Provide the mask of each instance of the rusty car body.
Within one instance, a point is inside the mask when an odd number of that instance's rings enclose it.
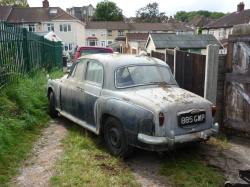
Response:
[[[58,113],[98,135],[103,135],[108,148],[113,155],[120,156],[124,156],[129,153],[132,146],[154,151],[164,151],[169,149],[180,143],[207,140],[209,137],[218,132],[218,124],[213,122],[213,107],[212,103],[201,97],[183,89],[179,88],[174,78],[168,65],[159,59],[143,56],[124,55],[116,54],[97,54],[85,56],[79,59],[68,76],[64,78],[48,81],[48,96],[50,104],[50,113],[52,117],[57,117]]]

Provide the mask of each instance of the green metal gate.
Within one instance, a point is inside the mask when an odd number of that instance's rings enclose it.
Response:
[[[47,70],[51,70],[52,68],[57,66],[62,67],[62,42],[53,42],[46,39],[42,36],[39,36],[31,32],[29,32],[24,28],[19,27],[14,25],[3,22],[0,22],[0,89],[9,83],[14,81],[18,79],[21,75],[33,72],[39,69],[44,68]]]

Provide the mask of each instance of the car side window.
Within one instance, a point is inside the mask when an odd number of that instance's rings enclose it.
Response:
[[[73,79],[77,80],[78,81],[83,81],[84,69],[84,63],[82,62],[78,62],[80,63],[77,63],[73,72]]]
[[[94,61],[89,61],[87,66],[86,77],[85,79],[88,81],[92,82],[100,86],[102,85],[103,81],[103,66],[98,63]]]

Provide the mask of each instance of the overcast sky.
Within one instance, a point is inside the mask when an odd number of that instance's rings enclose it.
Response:
[[[185,11],[207,10],[212,11],[231,12],[236,11],[237,4],[243,0],[156,0],[152,1],[148,0],[112,0],[123,10],[123,14],[128,17],[135,16],[136,10],[146,5],[147,3],[156,2],[159,4],[160,10],[161,12],[165,12],[169,16],[174,15],[176,11],[184,10]],[[60,7],[64,9],[75,6],[81,6],[91,4],[94,6],[102,0],[49,0],[50,6],[56,6]],[[28,0],[29,5],[32,7],[37,7],[42,6],[42,0]],[[245,9],[250,9],[250,0],[245,0]]]

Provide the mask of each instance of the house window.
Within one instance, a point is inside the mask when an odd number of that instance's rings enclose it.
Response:
[[[70,32],[71,30],[71,25],[69,24],[61,24],[60,27],[60,32]]]
[[[122,30],[118,30],[118,36],[124,36],[124,31]]]
[[[101,46],[104,47],[106,46],[106,42],[105,41],[101,41]]]
[[[31,32],[35,32],[35,25],[33,24],[29,24],[28,27],[28,31]]]
[[[72,46],[74,45],[70,44],[69,45],[69,49],[70,51],[74,48]]]
[[[108,30],[107,33],[108,31],[108,36],[112,36],[112,30]]]
[[[112,41],[108,41],[108,45],[112,44]]]
[[[97,42],[96,40],[89,40],[89,46],[96,46]]]
[[[209,34],[213,35],[214,33],[214,31],[213,30],[209,30]]]
[[[54,31],[54,24],[47,24],[47,30],[50,31]]]
[[[69,49],[68,45],[65,45],[64,48],[65,51],[68,51]]]

